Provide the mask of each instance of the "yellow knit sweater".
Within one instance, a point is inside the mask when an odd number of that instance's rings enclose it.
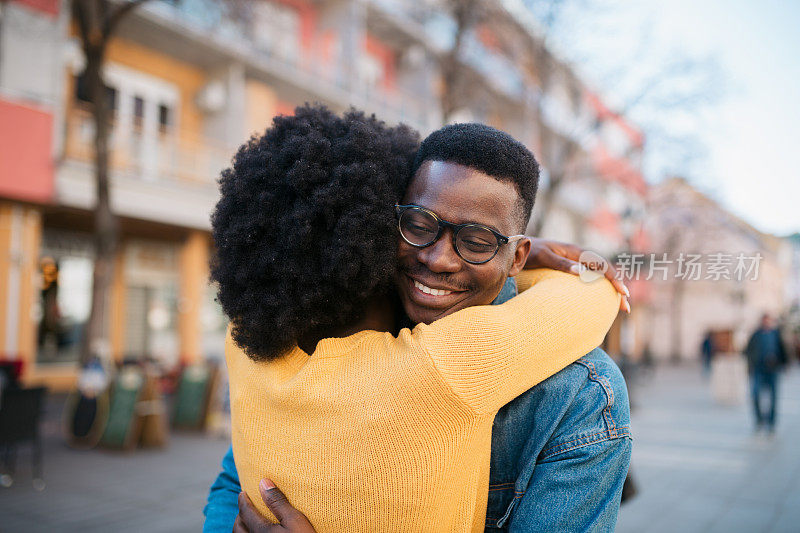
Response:
[[[296,507],[306,514],[319,532],[484,531],[492,423],[496,412],[506,403],[599,345],[618,312],[619,298],[606,280],[586,284],[573,275],[547,270],[535,270],[517,277],[521,287],[533,286],[503,305],[471,307],[426,325],[402,330],[398,336],[367,330],[345,338],[322,339],[312,356],[297,348],[276,361],[261,363],[252,362],[229,338],[225,349],[230,381],[233,452],[242,487],[265,516],[274,519],[259,497],[258,481],[269,476]]]

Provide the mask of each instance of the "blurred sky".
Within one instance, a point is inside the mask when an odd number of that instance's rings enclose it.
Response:
[[[603,0],[592,3],[590,10],[580,5],[569,19],[578,21],[564,23],[558,35],[559,46],[567,57],[578,58],[579,66],[600,88],[607,97],[615,90],[607,74],[621,61],[628,69],[648,66],[636,62],[650,56],[650,63],[662,60],[676,49],[695,57],[713,57],[725,74],[721,81],[724,96],[695,127],[707,145],[708,157],[687,176],[693,183],[762,231],[785,234],[800,230],[800,92],[800,0],[641,0],[637,1]],[[635,52],[645,47],[648,51],[637,58]],[[661,176],[650,175],[649,179],[657,181]]]

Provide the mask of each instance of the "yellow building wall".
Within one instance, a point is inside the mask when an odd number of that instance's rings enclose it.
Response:
[[[246,87],[246,131],[248,136],[255,134],[263,134],[266,128],[270,126],[273,118],[278,112],[278,99],[275,91],[268,86],[260,82],[253,80],[247,80]]]
[[[23,211],[22,242],[23,257],[21,258],[19,315],[18,332],[19,352],[22,358],[32,363],[35,361],[37,348],[36,331],[36,324],[33,318],[39,290],[40,277],[39,270],[39,257],[41,248],[42,228],[41,212],[34,208],[26,207]],[[25,365],[29,368],[33,365]]]
[[[11,250],[12,210],[11,204],[4,203],[0,203],[0,357],[5,358],[11,357],[15,354],[6,353],[6,348],[7,334],[6,330],[7,324],[5,318],[9,293],[9,272],[11,264]]]
[[[186,363],[192,363],[201,360],[203,356],[201,345],[202,336],[201,315],[202,309],[206,296],[209,274],[208,268],[210,240],[207,233],[200,231],[195,231],[190,234],[181,248],[179,261],[180,275],[180,281],[178,313],[178,327],[181,362]]]

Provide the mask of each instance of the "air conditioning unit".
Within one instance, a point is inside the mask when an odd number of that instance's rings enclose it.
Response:
[[[196,103],[199,109],[206,113],[215,113],[224,109],[227,104],[228,97],[226,88],[223,82],[218,80],[214,80],[205,85],[197,94],[196,99]]]
[[[407,48],[401,57],[401,64],[410,70],[420,68],[424,65],[426,58],[426,53],[423,47],[417,44],[415,44]]]

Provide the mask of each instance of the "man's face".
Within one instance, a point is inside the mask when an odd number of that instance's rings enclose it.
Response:
[[[406,243],[399,235],[397,287],[407,316],[414,322],[428,323],[466,307],[490,304],[498,294],[508,276],[517,274],[523,267],[530,248],[530,241],[526,240],[501,245],[496,256],[485,264],[469,264],[459,257],[454,249],[451,229],[445,229],[437,241],[425,248],[418,248]],[[418,205],[429,209],[448,222],[482,224],[508,236],[519,233],[519,195],[513,184],[499,181],[477,170],[454,163],[427,161],[420,168],[410,183],[402,203]],[[444,294],[428,294],[419,288],[420,284],[428,288],[446,292]]]

